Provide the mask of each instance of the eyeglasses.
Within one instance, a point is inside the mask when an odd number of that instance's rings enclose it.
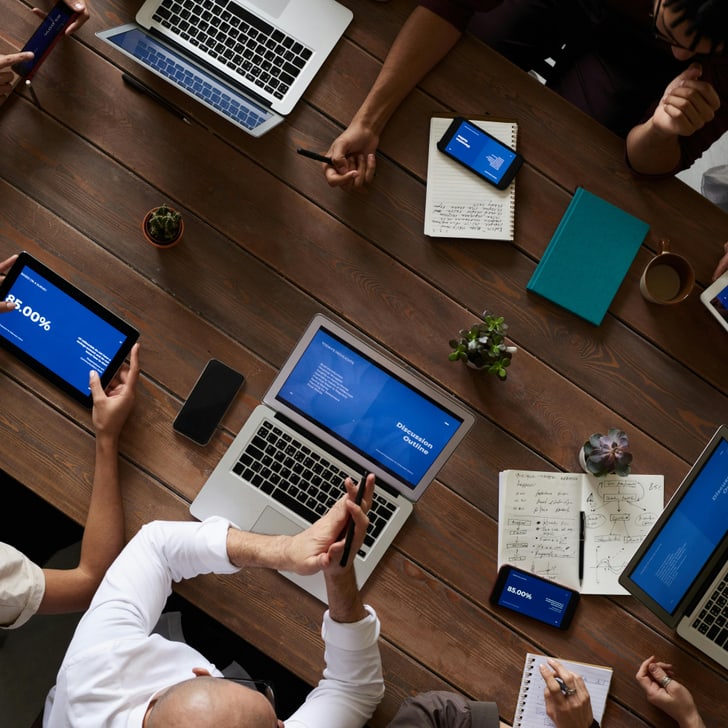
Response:
[[[696,55],[705,56],[709,56],[718,55],[719,51],[712,47],[707,53],[700,53],[696,50],[696,46],[701,42],[700,38],[696,37],[690,47],[686,46],[679,42],[672,33],[671,29],[666,25],[663,18],[663,29],[659,28],[657,23],[664,0],[655,0],[653,10],[650,14],[652,25],[652,36],[657,40],[677,49],[687,51]]]
[[[274,711],[276,710],[275,697],[273,689],[273,685],[270,681],[225,677],[223,675],[222,679],[239,684],[263,694],[271,705]]]

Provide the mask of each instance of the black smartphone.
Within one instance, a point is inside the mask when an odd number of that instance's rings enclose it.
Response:
[[[480,128],[472,122],[462,117],[456,117],[437,144],[438,149],[470,170],[483,179],[499,189],[505,189],[510,185],[523,162],[523,157],[514,150]]]
[[[77,17],[78,13],[73,10],[64,2],[60,0],[49,12],[23,48],[22,52],[31,51],[34,55],[33,59],[14,64],[12,68],[16,74],[25,79],[31,78],[66,29]]]
[[[562,629],[567,629],[570,624],[581,596],[578,591],[510,565],[504,565],[500,569],[490,597],[490,602],[538,620],[546,624]]]
[[[201,445],[206,445],[226,412],[244,381],[244,376],[240,373],[216,359],[210,359],[195,384],[173,423],[174,430]]]

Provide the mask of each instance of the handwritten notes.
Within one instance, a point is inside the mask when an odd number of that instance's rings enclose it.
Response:
[[[608,476],[599,479],[587,474],[507,470],[499,474],[499,534],[498,557],[499,565],[510,563],[588,594],[628,594],[618,583],[619,575],[663,509],[664,501],[663,475]],[[583,579],[579,578],[580,562],[583,558]],[[582,512],[584,526],[582,543]]]
[[[553,728],[554,724],[547,715],[544,698],[543,679],[538,668],[542,664],[547,664],[547,656],[527,652],[513,724],[513,728]],[[589,692],[593,715],[600,723],[602,720],[613,673],[612,667],[600,666],[566,660],[559,658],[559,662],[572,672],[582,677]]]
[[[514,233],[515,181],[506,190],[499,190],[482,180],[437,149],[436,145],[450,124],[451,118],[431,118],[425,212],[425,234],[429,236],[497,240],[513,240]],[[516,122],[490,121],[473,121],[480,127],[508,145],[515,148],[517,128]]]

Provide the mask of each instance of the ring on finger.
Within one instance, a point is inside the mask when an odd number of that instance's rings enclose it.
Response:
[[[567,688],[564,694],[568,697],[568,696],[575,695],[577,692],[576,688]]]
[[[660,681],[661,687],[665,688],[672,682],[672,678],[667,675],[665,675]]]

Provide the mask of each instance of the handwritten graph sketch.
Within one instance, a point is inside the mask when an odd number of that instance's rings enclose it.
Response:
[[[499,563],[511,563],[532,572],[588,593],[625,593],[617,581],[620,573],[657,518],[663,507],[663,480],[661,476],[610,476],[600,479],[580,474],[519,471],[506,471],[502,474],[499,533]],[[579,575],[582,557],[582,580]]]

